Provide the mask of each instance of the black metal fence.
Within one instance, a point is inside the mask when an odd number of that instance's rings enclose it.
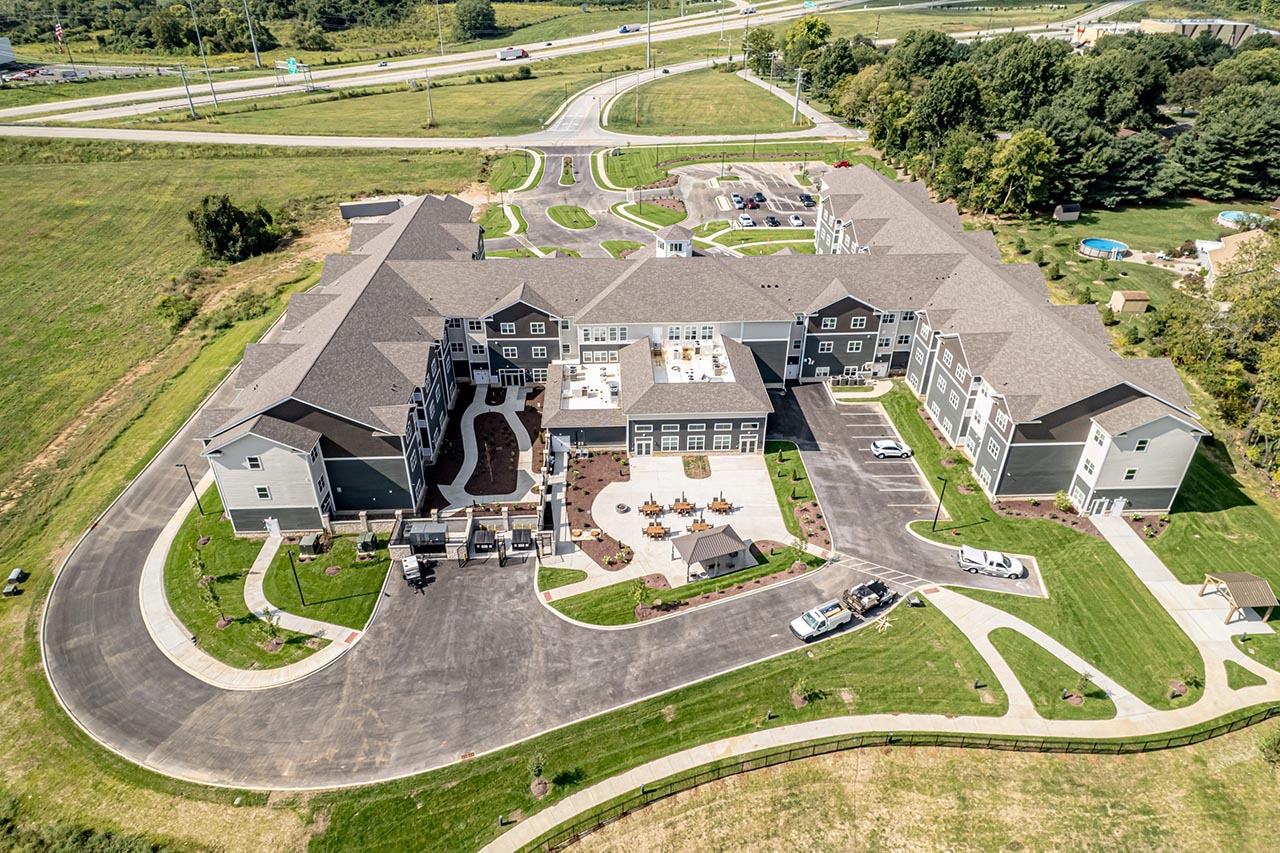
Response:
[[[933,733],[876,733],[813,742],[721,762],[641,788],[630,795],[582,814],[573,821],[558,828],[525,850],[546,853],[564,850],[588,834],[660,800],[720,779],[797,760],[854,749],[893,746],[935,747],[998,750],[1018,752],[1118,755],[1142,753],[1188,746],[1246,728],[1280,715],[1280,707],[1270,706],[1248,716],[1185,734],[1134,740],[1077,740]]]

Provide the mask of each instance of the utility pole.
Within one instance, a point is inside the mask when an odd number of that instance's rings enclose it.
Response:
[[[426,67],[425,71],[426,79],[426,91],[429,113],[428,128],[435,127],[434,113],[433,108],[431,92],[430,70]]]
[[[439,0],[436,0],[435,5],[437,20],[437,25],[440,48],[440,54],[443,58],[445,54],[445,48],[443,38],[443,32],[441,22],[441,18],[439,6]]]
[[[189,8],[191,12],[199,49],[203,62],[215,109],[220,108],[212,81],[211,74],[204,49],[194,6],[194,0],[188,0]]]
[[[639,99],[640,77],[640,71],[637,69],[636,76],[635,99],[635,125],[638,129],[639,123]]]
[[[244,9],[248,25],[249,32],[256,65],[260,69],[262,65],[256,41],[256,37],[248,5],[248,0],[244,0]]]
[[[185,64],[179,63],[178,68],[189,105],[190,113],[193,120],[198,118],[196,113],[185,73]]]
[[[794,126],[798,121],[799,106],[803,73],[803,68],[797,68],[797,80],[795,97],[793,109],[793,117],[792,122]]]
[[[652,68],[652,49],[651,26],[651,0],[647,3],[646,22],[646,69]]]
[[[76,67],[69,43],[63,43],[61,35],[61,26],[58,12],[55,6],[54,18],[55,16],[55,26],[58,33],[59,49],[65,47],[69,62],[75,75],[78,79],[79,73]]]

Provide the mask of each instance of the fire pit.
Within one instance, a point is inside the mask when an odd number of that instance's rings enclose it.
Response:
[[[624,503],[620,503],[615,506],[616,511],[620,514],[624,514],[630,511],[630,506]]]

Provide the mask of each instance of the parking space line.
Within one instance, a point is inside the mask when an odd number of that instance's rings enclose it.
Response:
[[[935,504],[931,502],[927,503],[917,503],[895,504],[888,504],[887,507],[910,508],[922,508],[920,507],[932,508]]]

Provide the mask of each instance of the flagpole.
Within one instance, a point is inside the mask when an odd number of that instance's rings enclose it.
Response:
[[[78,80],[79,73],[76,67],[69,43],[64,44],[61,33],[61,27],[59,15],[55,6],[55,31],[58,35],[58,42],[60,50],[65,47],[67,53],[68,59],[74,73]]]

